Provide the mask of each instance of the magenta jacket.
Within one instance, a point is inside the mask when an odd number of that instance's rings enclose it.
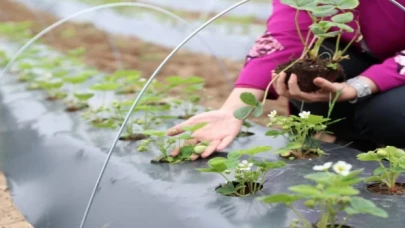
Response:
[[[355,16],[359,21],[364,40],[370,52],[376,57],[384,61],[382,64],[373,65],[361,74],[369,78],[375,82],[381,91],[385,91],[405,84],[405,12],[388,0],[360,0],[360,4],[357,9],[353,12]],[[236,87],[255,88],[264,90],[271,79],[271,71],[275,69],[277,65],[289,61],[293,56],[299,57],[303,50],[303,46],[297,34],[294,18],[296,13],[295,9],[281,3],[280,0],[273,0],[273,12],[267,23],[267,29],[264,35],[259,38],[248,54],[245,65],[236,83]],[[301,12],[299,16],[300,27],[304,38],[312,21],[306,13]],[[342,35],[342,41],[350,41],[355,33],[346,33]],[[270,93],[270,98],[278,98],[272,87]],[[396,0],[400,3],[405,6],[405,0]],[[359,43],[353,45],[362,48]],[[356,25],[352,22],[351,26],[356,28]]]

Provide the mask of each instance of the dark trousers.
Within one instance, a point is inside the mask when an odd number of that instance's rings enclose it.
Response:
[[[337,102],[331,116],[332,119],[346,118],[345,119],[329,126],[328,130],[333,132],[339,141],[348,142],[352,142],[351,147],[364,151],[369,150],[373,150],[382,145],[388,145],[405,148],[405,86],[401,86],[388,91],[379,93],[360,100],[354,104],[347,102]],[[366,69],[375,64],[381,63],[381,61],[366,53],[353,48],[347,54],[351,55],[349,60],[343,60],[341,64],[345,71],[347,78],[352,78],[359,75]],[[304,103],[303,110],[312,112],[311,114],[327,116],[328,110],[328,103]],[[334,51],[335,42],[332,40],[325,43],[320,53]],[[297,115],[301,107],[301,102],[294,101],[290,101],[291,113]]]

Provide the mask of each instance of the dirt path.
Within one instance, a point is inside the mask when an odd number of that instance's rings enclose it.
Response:
[[[88,50],[84,58],[86,63],[103,71],[108,72],[112,72],[119,69],[114,60],[115,60],[111,47],[108,44],[108,39],[113,40],[117,45],[122,56],[124,69],[131,69],[140,70],[147,76],[152,74],[155,69],[171,50],[159,46],[144,42],[132,37],[114,36],[108,34],[100,30],[89,24],[80,24],[68,23],[55,30],[51,34],[44,37],[43,42],[62,52],[80,47],[84,47]],[[212,98],[204,100],[204,105],[212,108],[216,108],[220,107],[227,97],[230,91],[229,85],[225,81],[221,70],[213,58],[205,55],[192,53],[185,51],[180,51],[161,72],[159,78],[172,75],[178,75],[186,77],[192,75],[200,76],[206,79],[206,90],[204,93],[204,98]],[[16,3],[11,0],[1,0],[0,15],[0,21],[24,21],[28,20],[37,21],[39,16],[42,19],[42,23],[35,23],[32,32],[35,34],[42,30],[45,25],[49,25],[57,19],[47,13],[41,12],[35,14],[25,7]],[[18,210],[14,207],[9,194],[4,176],[0,174],[0,228],[22,228],[31,227],[24,220],[24,218]],[[243,63],[239,62],[224,61],[228,71],[234,81],[238,75]],[[271,101],[267,103],[266,111],[277,109],[279,113],[286,113],[286,104],[284,100],[275,101]],[[266,123],[267,117],[255,119],[255,122],[262,123]]]
[[[6,179],[3,174],[3,173],[0,172],[0,228],[33,228],[30,224],[26,222],[24,217],[15,207],[13,203],[7,187]]]

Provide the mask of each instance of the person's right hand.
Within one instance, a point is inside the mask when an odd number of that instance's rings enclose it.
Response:
[[[170,129],[167,134],[170,136],[174,136],[180,134],[184,132],[181,128],[185,126],[191,126],[200,123],[206,123],[206,125],[193,133],[192,136],[194,138],[185,142],[189,145],[194,145],[200,142],[209,142],[209,144],[205,150],[201,155],[202,158],[206,158],[216,151],[221,151],[229,145],[235,138],[238,135],[243,124],[243,121],[235,118],[231,110],[223,110],[219,110],[211,111],[199,114],[194,116],[182,123],[177,125]],[[179,155],[179,149],[177,146],[171,154],[173,156]],[[194,160],[198,158],[198,155],[192,155],[191,159]]]

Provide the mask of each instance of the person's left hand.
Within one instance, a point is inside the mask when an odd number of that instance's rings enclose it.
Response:
[[[288,89],[285,83],[286,75],[283,71],[275,81],[274,84],[275,91],[281,96],[291,99],[308,102],[326,102],[330,101],[332,93],[332,100],[341,89],[341,93],[337,100],[338,101],[345,101],[355,99],[357,96],[357,92],[355,88],[346,83],[333,83],[323,78],[319,77],[314,79],[313,83],[322,89],[312,93],[308,93],[301,91],[298,85],[297,80],[297,76],[292,73],[288,82]],[[273,78],[277,75],[273,72],[272,76]]]

